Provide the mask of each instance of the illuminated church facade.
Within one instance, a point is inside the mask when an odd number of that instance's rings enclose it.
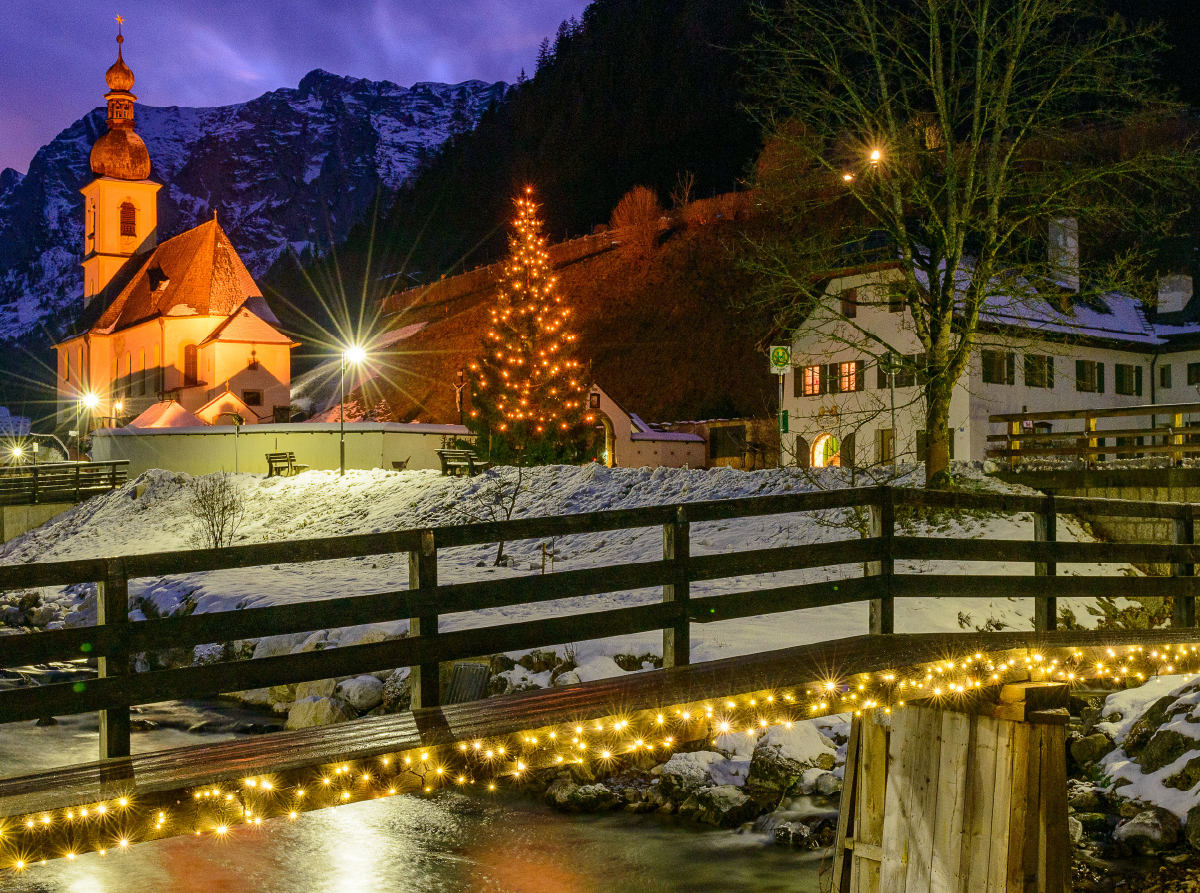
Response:
[[[145,144],[134,128],[134,75],[123,59],[118,35],[118,59],[107,72],[107,131],[92,147],[89,166],[96,177],[81,190],[85,200],[83,310],[73,329],[57,346],[57,408],[59,427],[73,427],[81,416],[89,428],[126,422],[154,408],[157,416],[172,402],[208,424],[230,424],[236,414],[244,424],[288,420],[291,400],[290,351],[298,345],[279,330],[279,323],[215,217],[160,244],[157,237],[157,195],[160,185],[150,179],[151,161]]]

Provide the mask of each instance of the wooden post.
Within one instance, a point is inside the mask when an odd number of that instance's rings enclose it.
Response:
[[[688,567],[690,555],[690,528],[685,508],[681,506],[676,509],[675,520],[663,525],[663,559],[674,564],[673,583],[663,585],[663,603],[677,603],[679,612],[673,624],[663,630],[663,668],[688,665],[690,661],[690,620],[688,614],[690,594]]]
[[[1052,493],[1045,497],[1045,509],[1035,514],[1035,540],[1039,542],[1056,543],[1056,518],[1055,499]],[[1035,630],[1039,632],[1054,631],[1057,626],[1057,599],[1053,596],[1040,596],[1035,598]],[[1035,562],[1035,575],[1053,577],[1057,573],[1056,562]]]
[[[1176,594],[1173,600],[1172,627],[1195,627],[1195,597]],[[1183,516],[1173,520],[1173,543],[1191,545],[1195,542],[1194,531],[1194,509],[1192,504],[1184,504],[1183,509]],[[1172,575],[1176,577],[1191,577],[1195,575],[1195,565],[1191,563],[1172,563]]]
[[[1020,448],[1020,441],[1013,438],[1020,434],[1020,430],[1021,423],[1017,421],[1009,423],[1007,447],[1009,451],[1009,459],[1010,471],[1016,468],[1017,457],[1012,453]]]
[[[891,487],[885,487],[879,503],[870,504],[869,531],[871,538],[881,538],[884,556],[880,561],[868,562],[866,568],[867,576],[880,576],[880,597],[869,601],[869,633],[874,634],[890,634],[894,632],[894,598],[891,593],[891,585],[895,562],[892,557],[892,539],[894,535],[894,496]]]
[[[98,583],[97,602],[97,626],[126,628],[128,623],[128,585],[122,558],[110,558],[107,563],[106,578]],[[130,711],[128,705],[99,710],[99,758],[103,760],[116,757],[128,757],[130,753]],[[128,675],[129,653],[120,643],[125,637],[117,635],[118,643],[110,644],[98,660],[98,675],[100,679]]]
[[[1097,428],[1097,421],[1095,417],[1087,417],[1084,421],[1084,431],[1089,435],[1087,439],[1087,446],[1089,451],[1086,455],[1085,467],[1089,469],[1094,468],[1099,457],[1095,453],[1089,452],[1097,447],[1097,438],[1094,436]]]
[[[1184,427],[1183,413],[1177,413],[1173,415],[1172,426],[1172,436],[1171,440],[1172,444],[1182,446],[1184,442],[1182,431]],[[1180,451],[1171,453],[1172,462],[1172,466],[1179,467],[1182,465],[1183,457],[1183,453],[1181,449]]]
[[[437,563],[434,531],[427,530],[421,532],[421,549],[409,553],[409,590],[431,589],[437,587]],[[411,710],[439,706],[439,664],[435,661],[410,667]],[[438,615],[435,611],[409,620],[409,637],[435,637],[438,633]]]

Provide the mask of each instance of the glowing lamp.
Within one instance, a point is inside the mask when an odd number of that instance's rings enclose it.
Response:
[[[876,149],[871,151],[870,158],[871,163],[878,163],[881,159],[881,154],[880,150]]]

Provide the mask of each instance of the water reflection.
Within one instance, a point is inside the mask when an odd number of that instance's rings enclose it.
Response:
[[[137,845],[122,853],[92,854],[35,867],[21,876],[0,878],[0,886],[15,893],[123,893],[130,891],[170,891],[174,893],[444,893],[598,893],[619,888],[624,893],[709,893],[748,889],[760,893],[816,893],[819,856],[769,846],[760,835],[698,830],[650,815],[561,816],[525,799],[481,800],[448,792],[433,798],[396,797],[307,813],[294,822],[275,820],[256,828],[238,828],[224,839],[184,837]]]

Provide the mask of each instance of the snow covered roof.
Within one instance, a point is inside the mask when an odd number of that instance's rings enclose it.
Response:
[[[372,432],[434,434],[461,437],[472,436],[466,426],[451,424],[372,422],[353,422],[347,421],[345,425],[347,432]],[[234,432],[235,425],[208,425],[197,419],[200,430],[178,430],[193,427],[184,422],[134,428],[132,423],[122,428],[103,429],[103,434],[116,436],[135,435],[139,436],[180,433],[193,434],[225,434]],[[308,422],[304,423],[270,423],[255,425],[253,429],[256,433],[268,433],[272,431],[306,433],[335,433],[340,429],[337,422],[321,423]],[[183,410],[187,416],[195,417]]]
[[[634,413],[628,413],[632,423],[631,440],[642,441],[705,442],[703,437],[690,433],[664,431],[647,423]]]
[[[250,343],[273,343],[297,346],[289,337],[280,332],[248,307],[246,302],[216,327],[202,343],[202,345],[216,341]]]
[[[186,410],[176,401],[161,401],[151,406],[129,423],[126,428],[136,429],[133,433],[138,433],[142,429],[209,427],[202,419]],[[120,431],[125,429],[108,429]]]

